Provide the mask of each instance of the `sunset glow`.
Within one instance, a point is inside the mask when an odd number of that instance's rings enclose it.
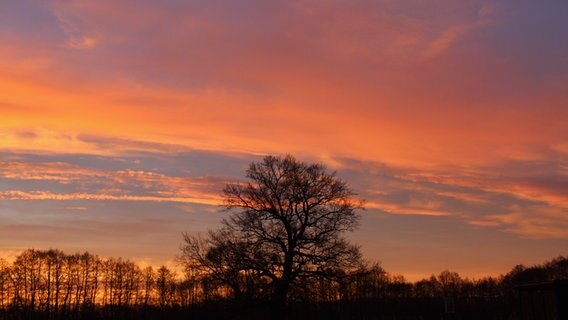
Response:
[[[519,263],[537,263],[568,252],[568,4],[564,1],[319,1],[111,1],[64,0],[58,1],[13,1],[0,3],[0,256],[8,257],[26,248],[58,248],[70,252],[86,250],[105,256],[120,256],[155,265],[172,264],[184,232],[199,233],[216,227],[224,214],[219,206],[221,190],[226,183],[242,179],[248,164],[267,154],[291,154],[304,161],[320,162],[338,173],[366,202],[360,229],[350,236],[370,260],[379,261],[388,270],[414,280],[448,269],[470,277],[501,274]]]

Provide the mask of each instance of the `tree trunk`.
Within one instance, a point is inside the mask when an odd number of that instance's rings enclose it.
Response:
[[[286,279],[282,278],[275,284],[275,288],[273,293],[272,302],[273,319],[284,319],[286,316],[287,307],[286,309],[288,291],[290,284]]]

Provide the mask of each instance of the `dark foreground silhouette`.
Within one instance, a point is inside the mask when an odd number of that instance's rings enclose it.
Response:
[[[453,272],[445,271],[436,276],[412,283],[399,276],[388,273],[377,264],[364,266],[332,278],[309,279],[309,283],[303,283],[291,289],[287,306],[276,315],[270,302],[270,292],[264,291],[262,283],[247,283],[250,287],[246,295],[235,295],[228,286],[207,275],[187,270],[183,275],[163,266],[155,270],[151,267],[142,268],[128,260],[110,258],[104,259],[88,253],[68,255],[58,250],[25,250],[11,263],[0,259],[0,319],[266,319],[275,317],[293,319],[533,319],[522,315],[535,310],[523,310],[523,300],[532,295],[540,300],[550,298],[552,304],[567,304],[566,296],[546,296],[546,284],[562,284],[562,279],[568,279],[568,257],[559,257],[543,264],[530,267],[518,265],[505,275],[497,278],[465,279]],[[554,306],[544,306],[548,313],[557,312]],[[246,282],[246,275],[239,275],[240,280]],[[530,283],[536,284],[532,293]]]

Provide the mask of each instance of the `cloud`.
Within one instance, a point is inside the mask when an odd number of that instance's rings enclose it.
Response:
[[[151,171],[128,169],[111,170],[102,168],[92,168],[81,166],[67,162],[21,162],[28,157],[24,156],[20,161],[0,161],[0,178],[10,187],[0,192],[0,198],[7,200],[109,200],[171,202],[185,202],[209,204],[216,205],[220,203],[219,194],[222,187],[228,180],[219,177],[207,176],[177,176]],[[126,168],[140,165],[130,161],[120,165]],[[120,162],[124,159],[111,159],[107,162]],[[38,186],[44,186],[44,190],[38,190]]]
[[[156,233],[154,240],[181,229],[149,218],[140,226],[131,219],[157,212],[176,212],[166,217],[198,228],[216,224],[209,220],[187,222],[214,207],[193,202],[215,203],[218,190],[226,181],[241,178],[247,164],[263,155],[291,153],[307,161],[321,161],[339,172],[370,205],[366,225],[389,220],[392,228],[432,228],[452,220],[451,228],[423,232],[433,241],[442,233],[455,243],[465,233],[481,241],[489,232],[502,243],[504,252],[513,251],[521,239],[537,253],[565,248],[566,175],[568,98],[564,84],[568,82],[565,2],[505,1],[309,1],[293,2],[249,0],[237,2],[197,1],[80,1],[16,2],[0,11],[0,192],[7,199],[0,202],[3,233],[15,225],[13,248],[48,242],[63,246],[76,242],[82,232],[88,232],[87,244],[97,247],[95,239],[111,249],[122,235],[100,236],[101,229]],[[47,225],[66,225],[51,231],[29,226],[36,222],[30,216]],[[405,248],[423,248],[426,244],[413,242]],[[381,241],[374,231],[369,247]],[[394,241],[406,241],[402,236],[392,234]],[[69,221],[78,223],[80,231],[72,228]],[[64,208],[88,208],[80,212]]]
[[[450,212],[444,212],[435,208],[431,208],[432,206],[431,204],[423,203],[418,203],[411,207],[402,205],[384,203],[370,202],[366,202],[364,207],[371,209],[377,209],[381,211],[386,212],[390,214],[401,215],[414,215],[437,216],[447,216],[453,214]],[[434,207],[438,207],[435,204]]]
[[[127,195],[105,194],[74,193],[66,194],[58,194],[47,192],[27,192],[9,190],[5,191],[0,191],[0,200],[55,200],[59,201],[80,200],[111,201],[132,201],[155,202],[170,202],[189,203],[213,205],[219,205],[223,202],[218,198],[212,197],[208,198],[203,196],[191,198],[192,197],[170,197],[166,195],[162,196]]]
[[[481,28],[488,26],[491,22],[491,20],[483,19],[484,20],[479,20],[469,24],[458,25],[449,27],[443,31],[439,37],[430,42],[425,51],[423,55],[427,58],[432,58],[442,54],[450,48],[457,41],[461,38],[465,36],[470,32],[476,29]]]
[[[168,153],[174,152],[178,153],[184,151],[188,151],[191,149],[187,146],[164,143],[144,141],[131,139],[106,136],[83,134],[79,134],[76,139],[78,140],[94,146],[98,149],[114,150],[124,154],[130,151],[139,152]]]
[[[518,52],[525,52],[526,44],[514,31],[527,17],[528,4],[516,7],[507,1],[495,6],[487,2],[473,3],[437,2],[430,8],[419,2],[339,2],[282,3],[249,1],[245,6],[251,10],[238,10],[234,5],[215,3],[171,3],[161,6],[149,2],[137,3],[106,1],[58,1],[37,12],[47,36],[39,40],[15,21],[8,20],[19,40],[3,35],[13,49],[2,53],[3,71],[0,77],[4,103],[34,110],[28,113],[8,114],[1,129],[46,130],[84,137],[105,135],[126,139],[176,145],[197,149],[241,151],[258,154],[286,151],[298,154],[329,154],[384,161],[393,164],[426,165],[433,163],[463,162],[474,165],[526,153],[524,149],[544,145],[559,145],[566,130],[562,122],[566,97],[557,71],[543,71],[538,81],[522,76],[527,64],[537,69],[545,59],[518,60],[496,48],[506,42]],[[5,147],[49,150],[85,148],[77,140],[45,141],[39,139],[32,144],[16,141]],[[69,41],[69,33],[80,44],[86,38],[105,39],[95,54],[43,44]],[[50,61],[43,67],[26,71],[11,66],[40,59]],[[544,26],[530,34],[535,40],[551,33]],[[424,59],[424,52],[444,53],[444,59]],[[551,21],[561,24],[555,14]],[[263,15],[258,14],[257,8],[264,8]],[[101,144],[97,152],[105,152]]]
[[[95,37],[83,35],[78,21],[72,21],[65,12],[65,11],[60,8],[52,7],[51,11],[57,19],[59,26],[64,33],[68,37],[67,41],[62,45],[65,47],[75,49],[92,49],[96,47],[100,42],[100,40],[95,38]]]
[[[565,197],[568,178],[561,170],[562,166],[555,161],[511,160],[489,166],[475,168],[445,167],[418,168],[398,167],[375,162],[362,162],[352,159],[341,159],[343,166],[340,172],[367,201],[368,208],[395,215],[408,215],[443,216],[454,217],[474,226],[492,228],[526,237],[567,239],[564,227],[567,222],[566,215],[568,208]]]
[[[84,212],[88,210],[88,208],[86,207],[65,207],[64,209],[69,211],[78,212]]]
[[[469,221],[470,224],[481,226],[488,226],[506,230],[526,237],[539,239],[546,238],[568,239],[568,214],[568,209],[563,208],[551,207],[540,205],[534,205],[529,209],[518,206],[513,206],[509,212],[499,214],[489,215],[479,220]]]
[[[76,38],[69,40],[66,44],[68,47],[76,49],[90,49],[95,48],[100,41],[94,38],[90,37],[83,37],[78,39]]]

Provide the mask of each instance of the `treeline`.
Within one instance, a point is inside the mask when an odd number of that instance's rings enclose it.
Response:
[[[181,280],[177,278],[175,272],[164,266],[157,269],[150,267],[142,268],[131,261],[111,258],[107,259],[88,253],[68,255],[58,250],[43,251],[30,249],[19,254],[12,264],[0,259],[0,308],[2,316],[7,319],[43,318],[48,319],[83,319],[123,317],[135,311],[142,312],[153,309],[186,308],[195,304],[199,299],[204,300],[207,296],[198,292],[204,288],[188,278]]]
[[[164,265],[156,269],[149,267],[142,268],[132,261],[111,258],[105,259],[89,253],[68,255],[58,250],[25,250],[11,263],[0,259],[0,319],[108,319],[243,318],[263,318],[269,316],[269,303],[270,295],[262,281],[249,274],[234,274],[234,280],[242,283],[243,291],[236,293],[233,288],[196,268],[189,268],[179,274]],[[515,286],[568,278],[568,257],[559,257],[544,264],[530,267],[516,266],[507,274],[497,278],[467,279],[454,272],[446,271],[411,284],[401,276],[389,274],[377,264],[362,266],[349,272],[335,273],[333,277],[310,278],[300,282],[290,291],[288,317],[310,319],[324,318],[431,319],[449,318],[462,319],[513,319],[518,309]]]

